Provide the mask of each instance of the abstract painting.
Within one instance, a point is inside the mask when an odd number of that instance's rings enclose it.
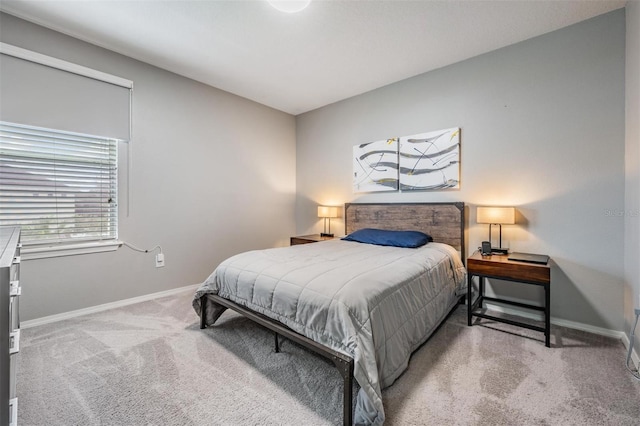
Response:
[[[398,191],[398,142],[399,138],[392,138],[374,142],[353,146],[353,192]]]
[[[401,191],[454,189],[459,188],[460,158],[460,127],[402,137],[400,138],[399,155],[399,175],[400,187]]]

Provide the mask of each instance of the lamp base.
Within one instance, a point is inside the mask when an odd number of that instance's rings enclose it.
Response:
[[[332,233],[321,233],[320,236],[323,237],[334,237],[334,234]]]
[[[492,247],[491,250],[492,254],[507,255],[509,250],[508,248],[496,247]]]

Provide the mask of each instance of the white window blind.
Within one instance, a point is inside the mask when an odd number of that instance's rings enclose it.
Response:
[[[21,225],[24,245],[46,244],[50,245],[92,241],[117,240],[117,140],[5,122],[0,122],[0,225]]]

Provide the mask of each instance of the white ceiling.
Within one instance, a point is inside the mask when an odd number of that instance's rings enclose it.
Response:
[[[339,1],[315,0],[302,12],[290,14],[277,11],[264,0],[216,1],[212,0],[132,1],[104,0],[67,1],[49,0],[45,1],[1,0],[0,9],[6,12],[252,100],[292,114],[299,114],[361,93],[582,21],[624,6],[626,1],[536,1],[415,1],[389,0]]]

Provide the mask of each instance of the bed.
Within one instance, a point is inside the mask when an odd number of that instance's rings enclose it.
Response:
[[[194,295],[193,306],[201,319],[201,328],[212,325],[226,309],[232,309],[275,332],[275,347],[278,352],[278,337],[284,336],[333,361],[344,379],[343,416],[345,424],[382,424],[385,418],[381,390],[393,383],[407,367],[411,353],[426,341],[466,292],[466,273],[462,260],[464,252],[464,203],[415,203],[393,204],[353,203],[345,205],[345,226],[346,234],[365,228],[393,230],[418,230],[429,234],[434,240],[419,248],[388,247],[338,239],[289,247],[252,251],[233,256],[220,264]],[[352,382],[355,378],[360,386],[354,413],[352,409]]]

